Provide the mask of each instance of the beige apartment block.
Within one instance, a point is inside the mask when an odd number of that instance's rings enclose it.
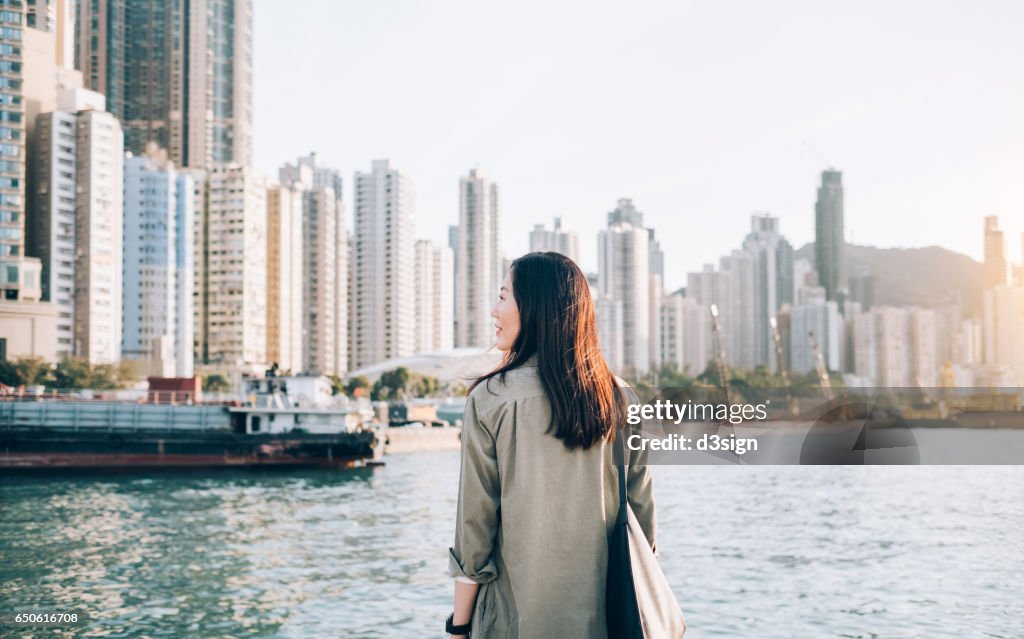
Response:
[[[258,371],[267,365],[267,190],[265,178],[253,168],[232,163],[215,165],[207,171],[193,173],[203,177],[197,180],[195,292],[195,329],[197,370],[200,363],[218,366],[225,371]]]

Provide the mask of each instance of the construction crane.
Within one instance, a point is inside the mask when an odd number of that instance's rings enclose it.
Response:
[[[727,374],[727,368],[723,343],[719,321],[719,312],[717,304],[711,304],[710,311],[712,318],[712,326],[713,332],[716,364],[721,384],[725,393],[725,403],[731,406],[730,397],[730,391]]]
[[[812,147],[810,145],[806,140],[803,140],[802,143],[805,148],[813,155],[825,165],[831,167],[832,165]]]
[[[769,322],[772,332],[773,342],[774,340],[777,369],[788,392],[790,385],[787,369],[785,365],[783,348],[782,344],[781,335],[778,329],[776,316],[770,316]]]
[[[792,416],[798,414],[798,407],[794,400],[792,392],[791,384],[785,362],[784,351],[780,332],[778,328],[776,316],[770,316],[769,322],[775,347],[775,351],[777,367],[780,376],[786,393],[787,409]]]
[[[816,370],[826,400],[830,401],[834,398],[834,394],[829,377],[828,370],[813,331],[808,331],[808,337],[809,343],[815,360]]]
[[[941,391],[941,398],[939,406],[940,414],[940,418],[944,419],[948,418],[952,404],[950,395],[951,391],[955,384],[955,376],[952,361],[946,360],[943,365],[939,375],[939,380]]]

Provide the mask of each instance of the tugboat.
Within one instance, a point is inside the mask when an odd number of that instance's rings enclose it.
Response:
[[[329,467],[348,467],[377,459],[383,454],[384,435],[368,406],[300,406],[286,394],[286,378],[279,378],[272,369],[265,378],[246,380],[245,401],[206,403],[189,398],[183,403],[155,403],[152,393],[144,402],[64,396],[25,396],[0,398],[0,473],[88,470],[93,471],[137,471],[151,469]]]

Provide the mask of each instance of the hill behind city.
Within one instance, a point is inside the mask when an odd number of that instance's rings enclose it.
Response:
[[[852,275],[863,269],[875,276],[874,301],[875,305],[918,306],[933,306],[952,300],[957,293],[961,294],[965,311],[970,314],[980,313],[982,293],[982,264],[967,256],[938,246],[914,248],[884,248],[847,244],[848,273]],[[796,251],[796,258],[805,258],[814,264],[814,242],[805,245]]]

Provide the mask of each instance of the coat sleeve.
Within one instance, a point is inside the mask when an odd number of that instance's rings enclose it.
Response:
[[[644,449],[637,451],[630,451],[626,460],[627,466],[627,497],[631,510],[638,521],[652,549],[656,553],[656,519],[651,468],[648,464],[649,451]],[[641,400],[633,388],[620,378],[616,378],[619,393],[627,404],[642,404]],[[652,423],[644,421],[641,425],[625,425],[624,436],[634,433],[641,434],[654,432]]]
[[[491,582],[497,578],[497,571],[493,557],[493,548],[499,523],[500,487],[494,438],[480,418],[474,399],[470,397],[467,401],[462,427],[461,462],[455,538],[449,554],[449,574],[453,577],[463,577],[480,584]]]
[[[653,551],[656,551],[656,520],[652,473],[647,457],[647,450],[641,451],[631,451],[627,473],[627,496],[630,507],[638,521]]]

